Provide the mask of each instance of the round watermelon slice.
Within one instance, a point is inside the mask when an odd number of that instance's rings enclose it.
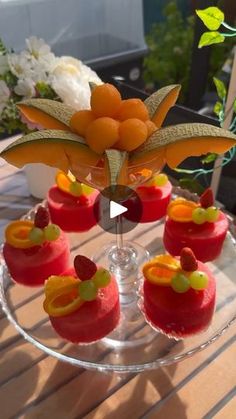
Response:
[[[229,223],[225,214],[220,211],[219,219],[215,222],[211,223],[209,222],[199,225],[192,222],[186,222],[186,223],[174,221],[169,218],[166,219],[163,238],[164,246],[169,253],[174,256],[180,255],[182,248],[187,247],[191,248],[197,259],[203,262],[214,260],[220,255],[227,232]]]
[[[140,222],[143,223],[152,222],[156,221],[160,219],[166,215],[167,207],[170,201],[171,196],[172,186],[169,180],[163,187],[153,186],[142,186],[138,187],[136,191],[140,198],[142,203],[142,216]]]
[[[57,333],[65,339],[74,343],[82,343],[84,344],[93,342],[101,339],[111,332],[118,324],[120,316],[120,309],[118,287],[114,276],[112,276],[110,284],[106,287],[99,290],[98,296],[94,301],[86,302],[77,310],[70,314],[59,317],[54,317],[50,316],[51,323]],[[72,268],[63,273],[63,277],[67,275],[76,277],[75,270]]]
[[[95,191],[88,195],[86,195],[86,201],[81,203],[80,197],[74,196],[62,191],[56,186],[56,185],[49,189],[47,198],[48,206],[49,211],[52,223],[59,225],[61,229],[67,232],[80,232],[87,231],[97,224],[97,222],[94,213],[94,205],[98,205],[96,199],[99,193],[96,189]]]
[[[198,270],[205,272],[208,276],[208,286],[205,290],[197,291],[191,288],[186,293],[177,293],[169,286],[160,286],[152,283],[147,280],[144,281],[143,290],[143,301],[142,310],[149,324],[155,329],[164,333],[169,336],[177,339],[186,337],[205,330],[210,325],[215,308],[216,286],[214,277],[207,267],[202,263],[198,261]]]
[[[3,247],[3,255],[7,265],[10,274],[13,280],[18,283],[29,286],[38,286],[43,285],[45,280],[51,275],[59,275],[68,268],[70,255],[69,244],[68,240],[65,234],[61,231],[59,238],[55,241],[43,243],[41,246],[35,246],[31,248],[25,249],[16,248],[6,242]]]

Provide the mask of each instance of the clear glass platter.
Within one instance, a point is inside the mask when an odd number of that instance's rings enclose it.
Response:
[[[221,256],[213,262],[208,264],[217,281],[217,298],[215,314],[211,325],[207,331],[185,339],[177,341],[154,331],[145,321],[138,308],[137,301],[131,303],[127,316],[127,304],[121,307],[122,329],[124,344],[114,346],[114,339],[109,336],[102,340],[89,345],[78,345],[69,343],[58,336],[51,326],[48,317],[41,306],[44,299],[43,288],[30,288],[16,284],[12,281],[2,256],[0,253],[0,298],[3,310],[9,320],[26,340],[33,344],[46,353],[57,358],[62,361],[81,367],[103,371],[128,372],[138,372],[178,362],[206,348],[222,335],[236,319],[236,268],[235,227],[231,222],[230,230],[227,235]],[[150,253],[160,253],[164,251],[162,245],[163,221],[144,225],[139,225],[132,232],[131,239],[145,246]],[[83,248],[83,240],[86,245],[89,239],[84,233],[77,241],[77,248],[75,244],[76,235],[70,235],[72,250]],[[34,212],[34,208],[26,217],[30,218]],[[96,236],[108,235],[99,231]],[[103,242],[108,241],[105,236]],[[115,336],[119,335],[119,329]]]

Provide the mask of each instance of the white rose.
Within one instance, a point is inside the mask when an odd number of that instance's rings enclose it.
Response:
[[[19,96],[23,96],[25,98],[30,98],[35,96],[35,83],[30,79],[20,79],[14,89],[15,93],[19,95]]]
[[[81,71],[81,64],[79,60],[72,58],[74,57],[68,57],[64,56],[60,58],[59,58],[55,64],[55,66],[52,72],[53,75],[57,77],[58,76],[69,75],[72,77],[80,77]]]
[[[1,75],[8,71],[9,69],[8,61],[7,56],[8,55],[0,55],[0,75]]]
[[[87,109],[90,107],[90,89],[88,83],[83,82],[77,78],[62,74],[62,75],[55,77],[51,80],[51,85],[54,90],[64,103],[70,106],[76,110]]]
[[[58,61],[56,66],[55,66],[51,80],[51,84],[53,88],[58,95],[64,103],[72,107],[77,110],[90,108],[90,99],[91,93],[89,85],[90,81],[100,85],[102,82],[95,72],[85,65],[80,61],[72,57],[62,56]]]
[[[82,63],[81,64],[81,76],[88,82],[93,82],[97,84],[101,84],[103,83],[101,79],[98,76],[95,71],[94,71],[89,67],[86,65]]]

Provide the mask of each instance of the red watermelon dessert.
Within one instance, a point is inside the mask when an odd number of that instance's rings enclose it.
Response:
[[[197,259],[203,262],[211,261],[215,259],[220,255],[227,232],[229,223],[225,214],[214,206],[214,200],[212,191],[209,187],[202,195],[198,203],[181,198],[177,198],[168,205],[167,212],[168,217],[166,219],[163,238],[164,246],[169,253],[174,256],[179,255],[183,247],[190,247],[193,251]]]
[[[63,338],[71,342],[81,344],[89,344],[101,339],[113,331],[118,324],[120,316],[120,309],[118,287],[115,278],[108,271],[101,267],[97,268],[96,264],[86,257],[81,255],[76,255],[74,262],[74,268],[70,268],[60,276],[52,276],[45,282],[45,291],[44,310],[48,313],[52,325],[56,332]]]
[[[142,204],[142,216],[140,222],[144,223],[157,221],[166,215],[167,207],[171,198],[172,186],[167,177],[164,173],[160,173],[152,178],[148,183],[137,188],[136,192],[141,200]]]
[[[10,274],[14,281],[21,284],[33,287],[43,285],[45,280],[52,274],[59,274],[68,269],[70,253],[68,240],[64,234],[57,225],[49,223],[49,215],[47,210],[43,206],[39,206],[35,216],[34,222],[27,220],[22,220],[14,221],[8,225],[5,231],[5,242],[3,248],[3,255]]]
[[[56,185],[55,185],[49,189],[47,199],[50,215],[52,222],[60,226],[61,229],[67,232],[80,232],[87,231],[97,224],[97,223],[94,213],[94,205],[98,205],[96,199],[99,193],[98,191],[84,184],[77,182],[71,174],[67,175],[63,172],[59,171],[56,177]]]
[[[144,265],[143,272],[144,278],[142,304],[141,302],[140,307],[147,321],[155,330],[160,331],[169,336],[178,339],[184,338],[206,330],[211,323],[215,308],[216,286],[214,277],[208,268],[201,262],[196,259],[190,248],[183,248],[179,259],[166,254],[157,256],[152,260]]]

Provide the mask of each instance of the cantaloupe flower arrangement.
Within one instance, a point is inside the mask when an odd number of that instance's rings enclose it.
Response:
[[[219,154],[224,153],[236,144],[236,136],[229,131],[207,124],[189,123],[161,128],[167,113],[177,100],[180,89],[180,85],[172,85],[164,87],[153,94],[143,102],[137,98],[123,100],[118,90],[111,84],[105,83],[101,85],[92,85],[91,90],[91,109],[76,111],[64,104],[46,99],[32,99],[21,102],[18,106],[22,114],[31,122],[41,124],[45,129],[24,136],[11,144],[1,153],[1,157],[11,164],[20,168],[29,163],[43,163],[53,167],[57,167],[65,172],[71,171],[81,182],[95,185],[100,188],[115,184],[132,185],[139,184],[141,175],[144,181],[162,168],[165,164],[174,169],[186,158],[190,156],[197,156],[211,152]],[[96,178],[96,167],[102,173]],[[81,167],[88,168],[81,171]]]

